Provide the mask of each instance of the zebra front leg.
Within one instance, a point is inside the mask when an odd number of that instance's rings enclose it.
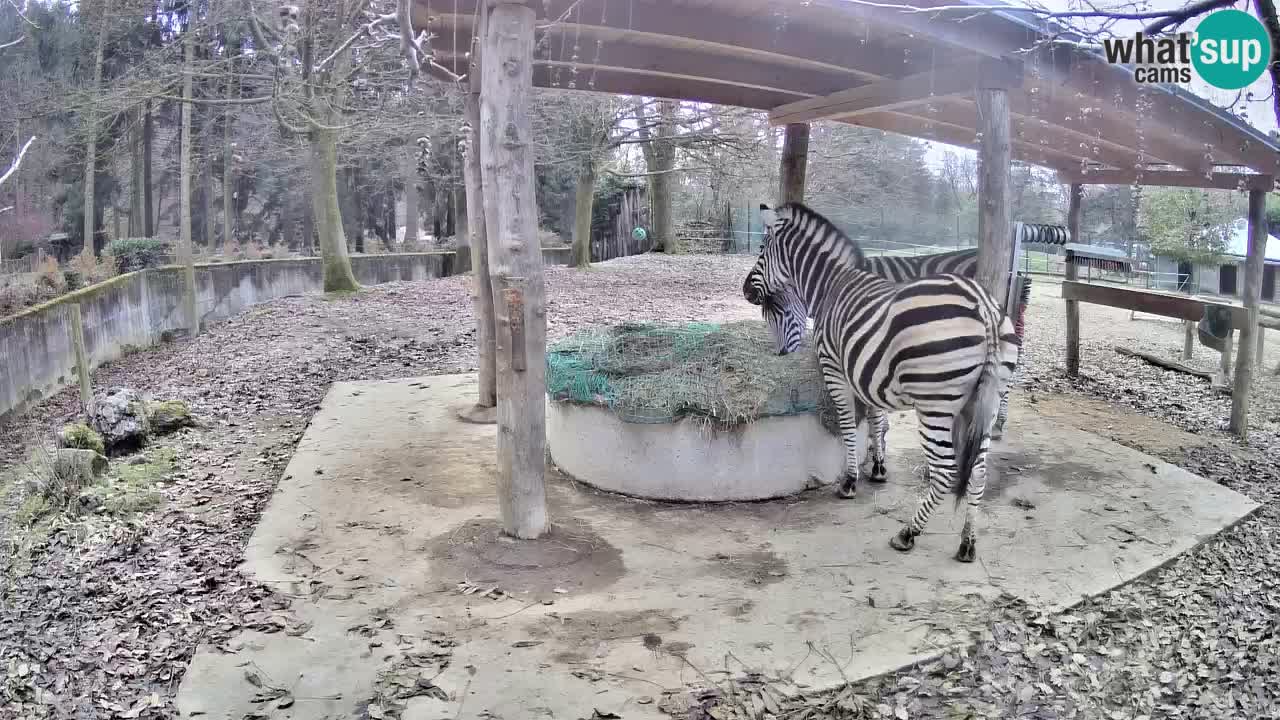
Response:
[[[955,459],[951,445],[951,419],[949,415],[942,417],[918,411],[921,438],[926,451],[930,481],[928,493],[907,525],[890,540],[890,545],[897,550],[906,551],[913,549],[916,537],[922,533],[936,507],[953,485],[955,477]],[[945,445],[940,444],[939,440],[945,440]]]
[[[845,450],[845,467],[839,479],[837,494],[843,498],[851,498],[855,496],[858,477],[859,424],[862,420],[863,408],[854,395],[841,370],[832,367],[824,362],[821,366],[821,373],[830,398],[836,411]]]
[[[889,427],[888,412],[882,409],[874,408],[867,408],[866,413],[866,440],[867,447],[863,455],[862,461],[859,467],[861,475],[866,476],[871,482],[882,483],[887,482],[886,438]]]

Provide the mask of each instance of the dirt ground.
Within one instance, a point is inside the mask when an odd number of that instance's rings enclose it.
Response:
[[[469,371],[474,367],[474,326],[467,277],[377,286],[343,299],[304,297],[277,300],[213,327],[200,337],[136,353],[93,373],[96,386],[128,385],[161,397],[188,400],[201,423],[162,442],[178,451],[178,468],[164,485],[160,508],[127,521],[66,521],[34,544],[5,511],[0,527],[10,546],[0,606],[0,715],[26,717],[173,717],[177,685],[198,642],[222,642],[242,629],[295,633],[281,610],[296,601],[247,582],[236,570],[249,534],[313,411],[331,382]],[[1280,717],[1280,559],[1276,489],[1280,486],[1280,381],[1271,372],[1280,360],[1280,338],[1270,337],[1266,365],[1253,390],[1249,444],[1238,444],[1223,432],[1231,403],[1202,382],[1114,353],[1114,344],[1176,357],[1183,341],[1179,323],[1101,307],[1082,306],[1082,378],[1071,382],[1062,375],[1063,305],[1052,279],[1037,277],[1027,321],[1028,351],[1018,401],[1241,491],[1265,505],[1256,515],[1157,573],[1060,616],[1042,617],[1012,603],[996,604],[989,629],[975,638],[975,650],[848,688],[836,698],[792,698],[813,717],[1166,717],[1245,718]],[[548,334],[553,340],[590,325],[641,320],[676,322],[756,317],[740,295],[750,256],[649,256],[613,261],[584,272],[548,267]],[[76,394],[67,390],[0,428],[0,465],[15,470],[31,442],[42,441],[74,413]],[[708,688],[688,717],[733,717],[724,689]],[[1217,354],[1197,346],[1195,366],[1214,370]]]

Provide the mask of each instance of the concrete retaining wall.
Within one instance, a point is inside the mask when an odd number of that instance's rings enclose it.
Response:
[[[69,294],[0,321],[0,419],[76,381],[74,353],[69,340],[69,305],[81,304],[87,354],[92,368],[122,356],[131,346],[141,348],[157,344],[165,332],[182,328],[181,305],[183,286],[181,268],[167,267],[126,274]],[[253,305],[291,295],[318,293],[322,291],[322,270],[319,258],[295,258],[196,265],[198,307],[203,324],[227,318]],[[444,277],[459,272],[455,252],[418,253],[354,256],[351,263],[357,280],[363,285]],[[567,264],[568,254],[557,249],[543,253],[547,265]]]

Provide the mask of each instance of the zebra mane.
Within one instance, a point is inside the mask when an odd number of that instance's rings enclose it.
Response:
[[[788,202],[778,207],[777,211],[787,211],[796,224],[806,226],[809,231],[804,234],[810,241],[819,237],[831,237],[835,243],[848,250],[848,255],[852,258],[854,267],[862,268],[867,264],[866,257],[857,241],[847,235],[832,222],[823,215],[802,202]]]

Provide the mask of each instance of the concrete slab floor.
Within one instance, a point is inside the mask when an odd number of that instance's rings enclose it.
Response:
[[[417,697],[407,702],[404,718],[589,718],[595,708],[631,719],[657,717],[662,691],[701,682],[705,673],[746,668],[785,673],[812,687],[878,674],[935,654],[981,627],[990,601],[1005,592],[1051,612],[1120,584],[1196,545],[1257,507],[1250,499],[1159,460],[1052,420],[1015,403],[1005,439],[996,444],[976,564],[953,561],[962,517],[945,504],[909,555],[891,550],[887,541],[916,508],[922,462],[912,415],[895,414],[889,441],[890,483],[861,487],[858,499],[842,501],[827,487],[784,500],[728,505],[663,504],[604,494],[549,472],[548,498],[556,528],[548,538],[525,543],[498,534],[493,453],[495,426],[462,423],[455,414],[475,397],[474,375],[335,384],[305,434],[247,549],[244,572],[294,598],[283,633],[248,632],[221,648],[201,647],[184,679],[177,702],[184,715],[238,719],[255,710],[280,718],[364,717],[381,671],[429,677],[449,698]],[[294,701],[286,709],[256,702],[247,674],[269,686],[288,688]]]

